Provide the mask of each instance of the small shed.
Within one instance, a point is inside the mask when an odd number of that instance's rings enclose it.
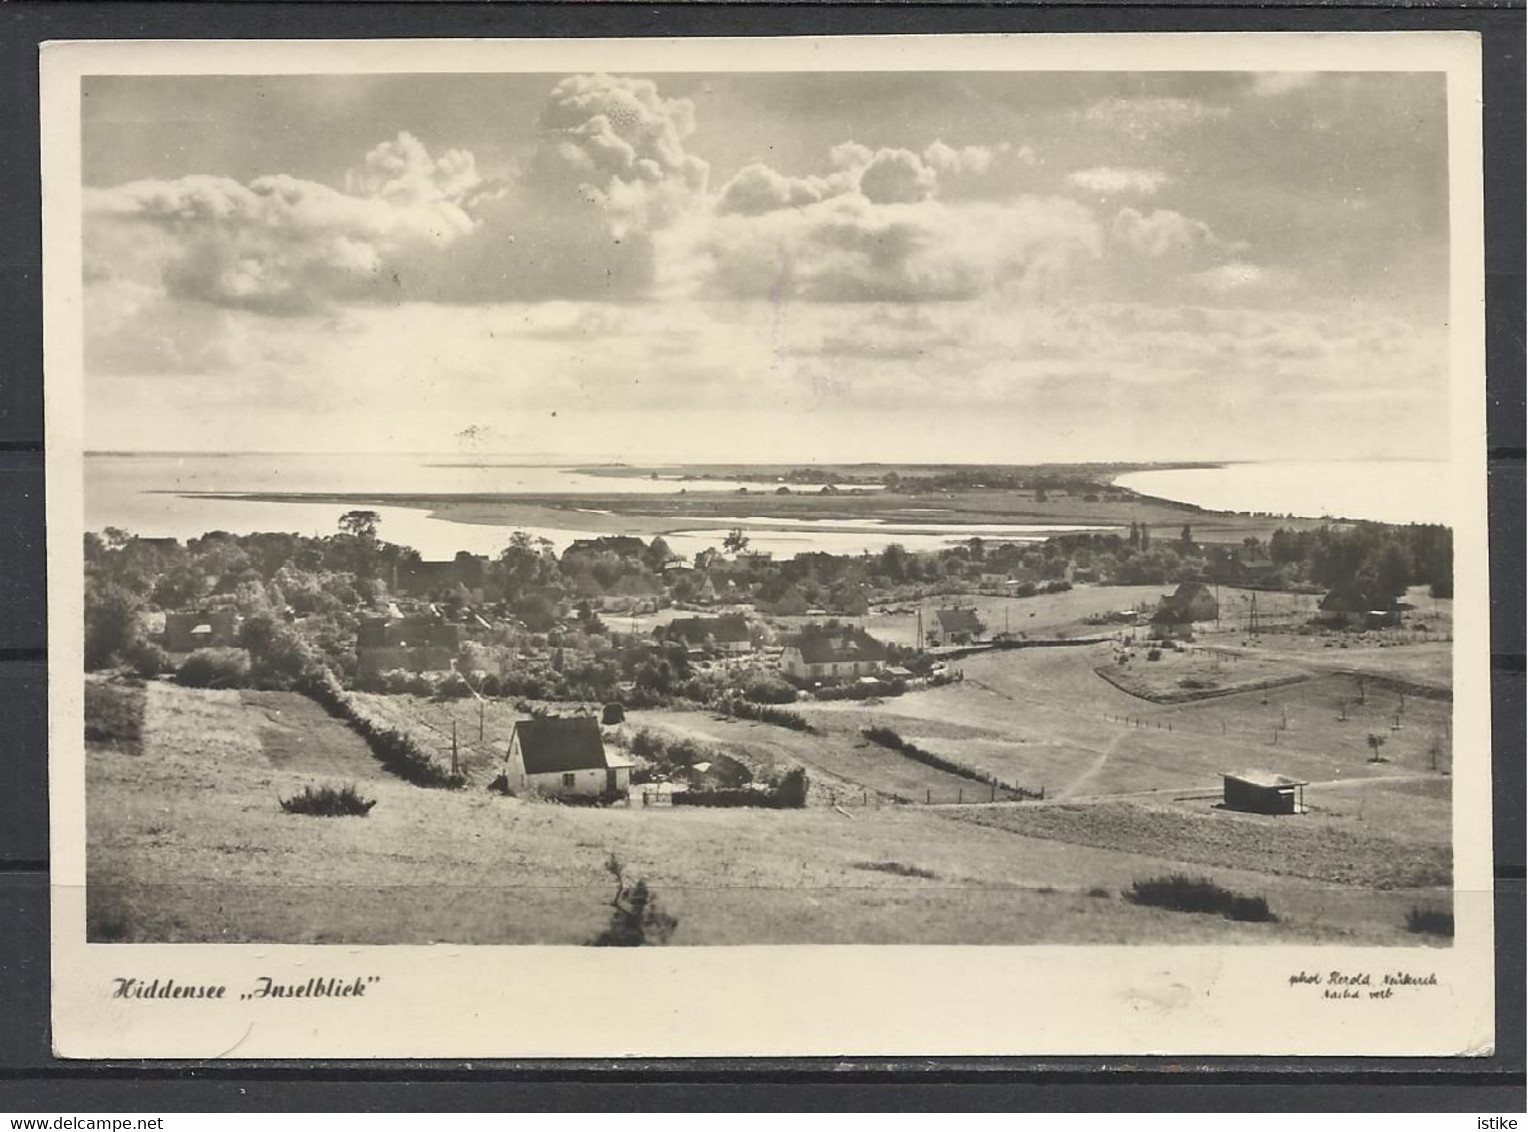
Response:
[[[1224,808],[1247,812],[1267,814],[1296,814],[1304,812],[1303,787],[1309,783],[1262,770],[1247,770],[1242,772],[1224,774],[1223,801]]]

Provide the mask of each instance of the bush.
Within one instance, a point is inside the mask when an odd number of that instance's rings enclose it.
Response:
[[[1136,904],[1192,913],[1219,914],[1229,919],[1253,922],[1274,922],[1277,918],[1270,910],[1264,897],[1245,896],[1228,890],[1206,878],[1191,878],[1183,873],[1133,882],[1132,889],[1124,893],[1125,898]]]
[[[410,737],[375,718],[342,688],[332,673],[325,671],[305,685],[307,694],[332,714],[347,721],[367,743],[374,755],[386,770],[415,785],[432,788],[460,788],[466,785],[465,775],[451,773]]]
[[[870,727],[862,730],[861,734],[872,742],[895,751],[912,760],[942,771],[996,788],[1018,797],[1044,798],[1044,790],[1033,791],[1020,787],[1011,787],[999,781],[993,776],[923,749],[904,739],[896,731],[882,727]]]
[[[852,683],[818,689],[814,693],[815,698],[826,701],[843,700],[862,700],[876,697],[899,696],[905,693],[906,685],[904,681],[882,678],[871,684]]]
[[[1433,909],[1427,909],[1414,907],[1407,912],[1406,918],[1407,930],[1415,934],[1432,934],[1450,937],[1454,936],[1454,916],[1452,912]]]
[[[182,663],[176,673],[175,680],[184,686],[198,688],[241,688],[247,681],[250,667],[248,654],[243,649],[209,648],[195,651]]]
[[[280,805],[285,812],[325,817],[352,816],[367,816],[375,804],[375,800],[363,799],[354,786],[348,785],[339,789],[326,785],[315,790],[310,786],[305,786],[302,792],[290,798],[280,799]]]
[[[169,654],[157,644],[146,641],[140,641],[130,649],[125,658],[135,674],[143,679],[153,679],[173,669],[175,664]]]
[[[625,719],[625,713],[623,705],[612,702],[604,705],[601,715],[601,724],[607,726],[611,726],[623,723]]]
[[[756,808],[803,808],[806,802],[808,780],[804,769],[797,767],[789,771],[766,789],[722,789],[692,790],[677,792],[671,796],[671,804],[723,808],[747,807]]]
[[[591,946],[621,946],[630,947],[667,943],[679,923],[676,918],[658,910],[656,897],[643,878],[628,888],[622,862],[611,852],[605,867],[615,880],[616,892],[608,903],[612,910],[609,926],[589,942]]]
[[[761,674],[750,679],[743,687],[742,691],[745,699],[755,704],[772,704],[776,705],[793,703],[797,697],[797,691],[790,683],[777,676]]]
[[[803,717],[795,712],[754,702],[734,695],[716,700],[708,705],[711,709],[732,717],[760,721],[807,733],[816,733],[816,729]]]
[[[894,861],[854,863],[851,867],[859,870],[882,872],[905,877],[915,877],[925,879],[937,879],[937,874],[932,871]]]

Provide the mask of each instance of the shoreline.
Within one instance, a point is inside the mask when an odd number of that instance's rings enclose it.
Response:
[[[952,527],[995,526],[1034,526],[1037,538],[1128,528],[1133,521],[1173,532],[1186,524],[1204,542],[1239,542],[1247,536],[1267,537],[1277,527],[1318,526],[1320,521],[1208,511],[1193,505],[1126,492],[1129,498],[1089,502],[1066,495],[1040,502],[1029,492],[984,489],[957,493],[897,494],[882,492],[784,495],[728,492],[654,494],[510,494],[233,492],[169,493],[192,499],[371,507],[401,507],[425,512],[431,519],[475,526],[554,528],[649,537],[736,526],[754,530],[873,533],[880,527],[925,528],[930,536]],[[971,535],[995,540],[1024,534],[1016,531]],[[1083,528],[1077,532],[1055,531],[1059,526]]]

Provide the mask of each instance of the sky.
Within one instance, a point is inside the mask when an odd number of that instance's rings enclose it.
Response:
[[[84,263],[88,448],[122,450],[485,452],[640,462],[996,462],[1447,457],[1448,178],[1445,89],[1442,75],[1389,73],[874,73],[90,77],[83,83]]]

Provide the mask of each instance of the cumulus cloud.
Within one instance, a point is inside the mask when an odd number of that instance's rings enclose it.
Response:
[[[815,177],[801,178],[785,176],[759,162],[744,167],[721,189],[716,210],[722,214],[734,213],[756,215],[785,208],[799,208],[848,189],[848,183],[834,183],[831,179]]]
[[[1102,237],[1092,214],[1075,202],[1054,198],[1020,198],[1005,203],[977,202],[949,205],[930,199],[881,203],[859,194],[848,194],[799,209],[777,211],[755,217],[720,217],[707,228],[695,252],[704,259],[709,285],[732,297],[796,298],[811,301],[958,301],[1016,285],[1037,286],[1065,271],[1077,258],[1098,256]]]
[[[226,177],[192,175],[172,181],[143,181],[87,192],[87,278],[112,278],[126,271],[161,283],[171,296],[273,315],[312,314],[338,302],[415,300],[470,302],[536,297],[629,297],[642,293],[657,275],[651,237],[704,203],[708,165],[684,149],[695,127],[689,100],[663,98],[652,81],[588,74],[564,79],[553,88],[539,120],[537,146],[514,183],[485,184],[472,152],[454,149],[437,156],[407,132],[376,146],[346,175],[343,190],[289,176],[260,177],[246,184]]]
[[[1069,182],[1085,190],[1105,195],[1115,195],[1127,193],[1154,194],[1168,179],[1166,174],[1159,170],[1144,168],[1112,167],[1093,167],[1075,171],[1068,176]]]
[[[927,199],[935,193],[937,174],[916,154],[904,149],[883,149],[876,152],[859,175],[859,190],[871,202],[879,204],[905,204]]]
[[[987,173],[994,161],[995,151],[992,147],[968,145],[957,148],[946,144],[941,140],[936,140],[923,151],[922,158],[927,165],[941,174],[952,175],[969,172],[979,174]]]
[[[567,77],[555,86],[538,122],[543,136],[528,176],[530,183],[555,192],[575,184],[587,202],[603,210],[615,236],[668,224],[705,191],[709,170],[707,162],[687,152],[683,143],[695,130],[694,107],[690,100],[664,98],[653,81],[598,74]]]
[[[1111,228],[1116,240],[1139,254],[1159,258],[1170,253],[1219,248],[1221,243],[1207,224],[1172,210],[1163,209],[1145,213],[1131,207],[1124,207],[1117,214]]]
[[[108,248],[157,266],[167,293],[177,297],[274,314],[310,313],[331,300],[373,297],[386,286],[385,266],[393,259],[448,246],[471,233],[475,225],[459,198],[477,183],[467,155],[448,155],[444,165],[434,163],[416,140],[401,134],[398,141],[372,151],[366,169],[353,177],[355,194],[285,175],[259,177],[246,185],[225,177],[194,175],[171,181],[141,181],[85,192],[87,273],[113,277],[136,266],[100,253]],[[394,158],[397,168],[384,168]]]

